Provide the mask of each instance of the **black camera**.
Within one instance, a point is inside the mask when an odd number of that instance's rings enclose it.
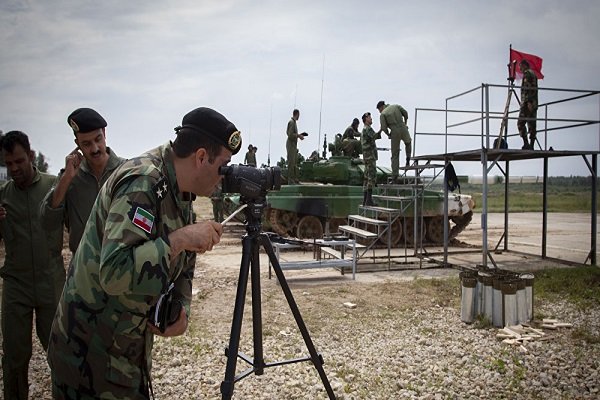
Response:
[[[256,200],[264,198],[269,190],[279,190],[281,187],[281,171],[279,167],[274,167],[258,168],[251,166],[241,165],[220,166],[219,173],[223,176],[222,193],[238,193],[244,198],[251,200]]]

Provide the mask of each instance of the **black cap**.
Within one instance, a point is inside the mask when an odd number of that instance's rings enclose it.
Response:
[[[252,150],[253,149],[253,145],[251,143],[248,147],[248,150]]]
[[[107,126],[107,123],[103,117],[96,111],[90,108],[78,108],[68,116],[67,121],[75,134],[80,133],[87,133]]]
[[[358,125],[359,123],[359,122],[358,118],[354,118],[352,124],[353,125]]]
[[[242,142],[241,134],[237,129],[234,124],[228,120],[220,113],[212,109],[204,107],[200,107],[189,112],[183,118],[181,126],[174,129],[178,132],[181,129],[190,129],[205,135],[209,136],[235,154],[240,150]]]
[[[376,106],[377,109],[379,109],[379,108],[384,106],[385,104],[386,103],[382,100],[378,102]]]

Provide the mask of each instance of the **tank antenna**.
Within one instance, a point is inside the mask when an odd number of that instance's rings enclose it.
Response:
[[[268,149],[268,153],[267,166],[270,166],[270,154],[271,144],[272,126],[272,110],[273,104],[271,101],[270,114],[270,119],[269,134]]]
[[[321,94],[320,101],[319,125],[318,137],[317,144],[319,147],[321,132],[322,110],[323,100],[324,77],[325,61],[325,55],[323,55],[322,76]],[[318,153],[318,147],[317,148],[317,155]]]

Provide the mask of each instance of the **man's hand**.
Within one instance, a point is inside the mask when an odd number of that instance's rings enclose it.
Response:
[[[65,159],[65,168],[64,175],[72,179],[77,173],[83,159],[83,156],[77,147],[72,152],[67,155]]]
[[[204,221],[197,223],[188,225],[174,231],[169,234],[169,239],[171,246],[171,256],[173,257],[185,250],[201,253],[212,250],[213,246],[218,243],[223,232],[223,227],[220,223],[213,221]]]
[[[0,220],[4,220],[5,219],[7,215],[7,211],[5,207],[4,208],[4,204],[0,204]]]
[[[178,318],[174,323],[166,328],[164,333],[161,333],[159,329],[154,325],[150,322],[147,322],[147,326],[153,334],[165,337],[170,337],[182,335],[186,331],[188,323],[188,319],[184,307],[182,307]]]

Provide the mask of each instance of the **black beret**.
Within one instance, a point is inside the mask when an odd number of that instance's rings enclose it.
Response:
[[[79,108],[74,111],[68,116],[67,121],[70,126],[73,130],[74,134],[81,133],[85,133],[93,131],[107,126],[107,123],[103,117],[96,111],[90,108]]]
[[[235,154],[240,150],[242,142],[241,134],[237,129],[234,124],[228,120],[220,113],[212,109],[204,107],[200,107],[191,111],[184,116],[180,127],[175,128],[176,131],[186,128],[197,132],[209,136]]]
[[[354,118],[352,124],[353,125],[358,125],[359,123],[359,122],[358,118]]]
[[[376,106],[377,109],[379,109],[379,108],[384,106],[385,104],[386,103],[382,100],[378,102]]]

